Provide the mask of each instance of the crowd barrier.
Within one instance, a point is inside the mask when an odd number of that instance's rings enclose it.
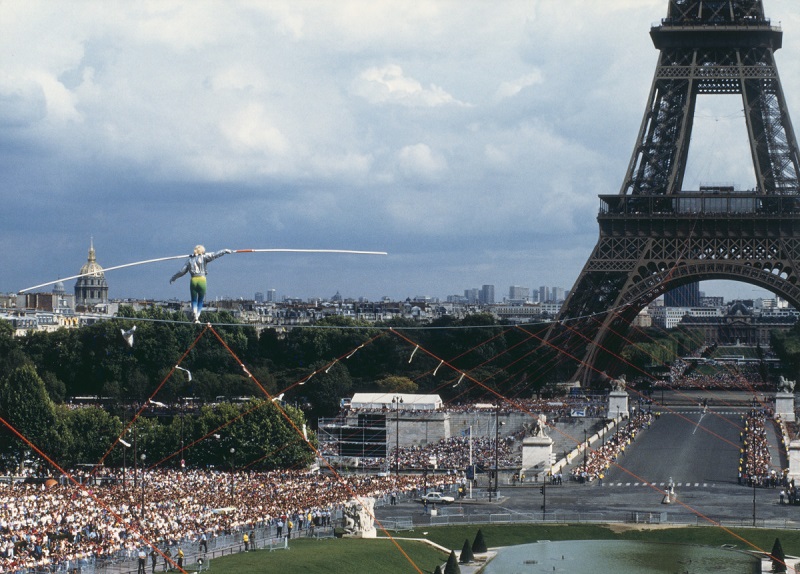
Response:
[[[332,515],[331,526],[317,526],[293,530],[289,540],[285,527],[281,536],[277,536],[277,527],[273,524],[264,524],[251,528],[245,528],[237,531],[208,538],[206,551],[202,551],[199,539],[186,540],[168,545],[173,561],[176,556],[179,547],[184,553],[184,568],[194,571],[201,571],[209,569],[214,559],[245,551],[243,536],[248,533],[250,551],[272,551],[288,549],[291,539],[302,538],[322,539],[334,537],[334,524],[341,520],[341,513],[337,512]],[[136,574],[138,567],[137,558],[126,554],[99,561],[93,570],[79,570],[80,574]],[[156,572],[164,572],[164,559],[160,555],[157,561]],[[148,556],[146,568],[148,573],[151,568],[150,557]],[[32,571],[18,574],[39,574]],[[167,547],[159,547],[163,552]]]
[[[572,524],[576,523],[597,524],[622,523],[651,524],[669,524],[677,526],[722,526],[730,528],[749,527],[772,529],[800,530],[800,523],[791,518],[781,519],[726,518],[702,517],[691,514],[684,514],[668,512],[629,511],[609,512],[571,512],[558,510],[553,512],[525,513],[503,513],[430,516],[429,526],[472,525],[499,524]]]
[[[90,558],[88,559],[72,560],[46,567],[38,568],[26,568],[10,570],[5,570],[6,574],[96,574],[96,561]]]

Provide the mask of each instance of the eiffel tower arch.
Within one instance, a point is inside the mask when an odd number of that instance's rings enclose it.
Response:
[[[577,379],[588,385],[602,371],[617,372],[628,328],[638,313],[657,297],[676,287],[701,280],[722,279],[743,282],[767,289],[800,308],[800,197],[798,149],[774,58],[782,42],[782,31],[765,17],[762,0],[669,0],[668,16],[649,31],[654,44],[660,52],[645,113],[625,178],[618,195],[599,195],[599,240],[559,314],[559,321],[545,340],[574,366]],[[683,184],[697,97],[710,94],[741,95],[755,178],[755,186],[745,191],[726,186],[684,190]]]

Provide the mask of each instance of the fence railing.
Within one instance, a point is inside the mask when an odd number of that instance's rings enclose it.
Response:
[[[69,560],[56,564],[49,567],[23,568],[11,569],[3,571],[8,574],[61,574],[59,573],[71,574],[75,572],[82,574],[95,574],[96,561],[92,558]]]
[[[212,537],[207,540],[207,549],[202,548],[200,542],[195,539],[187,540],[168,546],[172,561],[177,562],[176,556],[179,548],[184,551],[183,567],[195,570],[208,570],[211,560],[245,551],[243,536],[246,532],[249,538],[248,549],[273,551],[289,548],[290,541],[286,527],[283,528],[280,537],[274,524],[269,524]],[[91,570],[80,570],[81,574],[136,574],[138,566],[136,558],[125,554],[98,562],[96,569]],[[334,537],[333,519],[330,526],[307,526],[305,523],[302,529],[292,529],[291,538],[311,538],[318,539]],[[164,560],[159,554],[156,571],[161,571]],[[151,567],[148,555],[147,570]],[[20,574],[35,574],[26,572]],[[162,552],[167,549],[162,547]]]
[[[700,526],[750,527],[773,529],[800,530],[800,521],[789,519],[765,519],[741,518],[737,519],[727,518],[714,519],[704,518],[692,514],[640,511],[598,512],[571,512],[558,510],[553,512],[523,513],[451,514],[430,516],[428,525],[434,526],[498,524],[530,524],[553,523],[561,524],[576,523],[626,523],[649,524],[666,524]],[[394,518],[396,522],[403,518]]]

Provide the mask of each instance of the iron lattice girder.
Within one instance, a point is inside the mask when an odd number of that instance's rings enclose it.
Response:
[[[590,282],[597,285],[600,277],[607,282],[610,275],[624,276],[627,284],[612,304],[616,307],[633,305],[639,311],[651,301],[671,288],[676,282],[687,283],[683,279],[693,275],[692,282],[718,276],[737,277],[773,290],[777,288],[789,299],[800,304],[800,287],[798,283],[798,264],[800,260],[800,239],[781,237],[718,237],[710,236],[695,236],[687,239],[675,238],[602,238],[584,271],[584,275],[595,277]],[[593,309],[584,309],[583,312],[598,313],[604,311],[600,307]],[[638,249],[638,256],[631,256],[631,252]]]
[[[753,22],[762,22],[765,18],[762,1],[758,0],[670,0],[667,21],[689,25],[695,24]]]
[[[579,378],[586,379],[594,372],[612,368],[626,342],[625,334],[631,321],[650,302],[675,287],[696,281],[714,279],[736,279],[771,290],[800,307],[800,207],[793,198],[775,198],[767,202],[768,212],[736,212],[743,206],[761,205],[765,198],[712,194],[680,198],[700,207],[698,213],[656,213],[657,209],[671,206],[681,208],[680,200],[660,197],[624,199],[617,196],[604,196],[612,207],[598,217],[601,232],[599,240],[559,318],[563,325],[561,333],[568,338],[560,345],[564,352],[582,361]],[[646,214],[613,210],[638,205]],[[729,209],[713,213],[701,211],[721,206]]]
[[[797,276],[792,267],[792,275],[787,276],[783,273],[781,263],[772,262],[766,269],[753,266],[744,261],[714,260],[686,262],[658,272],[650,276],[640,277],[638,282],[627,291],[624,304],[637,308],[640,300],[652,300],[672,289],[672,285],[685,284],[701,280],[726,279],[735,276],[740,280],[747,279],[749,283],[774,291],[780,292],[788,301],[800,301],[800,287],[795,283]]]
[[[682,2],[671,2],[668,19],[651,29],[651,37],[660,55],[640,133],[620,194],[678,194],[682,187],[692,130],[697,96],[712,94],[740,94],[743,99],[758,191],[771,194],[800,194],[800,166],[796,141],[788,116],[773,55],[782,44],[782,32],[764,19],[761,2]]]
[[[770,198],[713,193],[668,199],[656,197],[621,200],[615,196],[606,196],[606,207],[599,216],[600,238],[582,274],[581,279],[590,275],[614,273],[626,276],[626,286],[618,294],[613,306],[634,305],[641,309],[652,300],[638,301],[643,291],[640,285],[653,286],[653,277],[660,278],[659,284],[672,283],[670,272],[689,265],[706,273],[728,272],[773,288],[778,280],[786,283],[783,289],[793,303],[800,303],[791,286],[797,285],[800,260],[800,206],[794,198]],[[724,262],[735,267],[721,267],[711,262]],[[602,309],[583,310],[597,313]],[[659,209],[676,211],[659,213]],[[754,273],[753,269],[760,270],[764,274]]]
[[[706,93],[715,93],[707,90],[713,89],[717,82],[725,81],[724,86],[732,85],[736,86],[737,91],[733,93],[741,93],[741,84],[737,81],[741,78],[764,80],[778,80],[774,68],[767,68],[755,65],[739,66],[716,66],[698,70],[691,66],[676,66],[660,66],[656,73],[656,80],[687,80],[693,76],[698,83],[698,89]],[[719,93],[732,93],[728,91]],[[706,79],[706,83],[701,82]],[[735,84],[730,83],[735,80]]]
[[[600,272],[615,271],[637,272],[640,276],[646,276],[687,264],[719,260],[735,262],[770,270],[794,268],[796,261],[800,261],[800,243],[795,239],[734,238],[695,237],[687,239],[622,239],[608,238],[600,241],[593,256],[586,267],[586,272]],[[634,256],[630,255],[638,247],[640,251]]]

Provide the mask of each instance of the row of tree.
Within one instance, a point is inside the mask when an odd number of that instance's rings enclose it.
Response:
[[[542,368],[537,362],[538,350],[545,327],[513,327],[500,325],[491,315],[473,315],[461,320],[445,317],[421,330],[416,322],[399,320],[375,326],[339,316],[327,319],[310,328],[295,328],[280,336],[273,328],[258,332],[250,326],[238,325],[229,313],[210,314],[209,318],[216,326],[199,338],[202,328],[185,323],[182,315],[158,308],[139,311],[123,307],[118,318],[79,329],[37,332],[15,339],[6,323],[0,321],[0,365],[6,373],[23,364],[33,364],[51,399],[58,404],[77,396],[101,396],[120,403],[141,402],[158,389],[157,400],[168,403],[182,397],[195,397],[210,403],[218,397],[264,396],[264,390],[273,395],[291,387],[286,399],[306,409],[310,420],[337,413],[340,399],[357,391],[387,390],[386,381],[403,381],[404,389],[388,387],[388,391],[437,392],[446,400],[477,400],[491,395],[487,388],[512,396],[535,393],[556,374],[553,366]],[[126,344],[119,331],[137,325],[133,348]],[[464,371],[480,383],[452,387]],[[192,372],[192,381],[173,368],[177,363]],[[311,385],[295,386],[319,369]],[[442,357],[449,362],[432,376]],[[253,378],[244,372],[237,361],[246,365]],[[344,358],[358,348],[358,352],[349,359]]]
[[[337,414],[341,399],[356,391],[433,392],[448,400],[480,400],[492,389],[507,396],[531,396],[555,371],[536,366],[541,334],[530,329],[499,325],[490,315],[473,315],[461,321],[446,317],[422,330],[415,322],[398,321],[375,326],[336,316],[310,328],[293,329],[280,336],[271,328],[260,332],[249,326],[239,325],[229,313],[210,314],[213,330],[185,323],[182,315],[155,307],[141,312],[124,307],[117,318],[79,329],[38,332],[15,338],[9,323],[0,321],[0,414],[8,424],[0,424],[0,465],[13,466],[39,450],[59,465],[106,463],[117,467],[134,456],[119,444],[107,452],[148,398],[171,406],[159,412],[148,407],[123,439],[132,444],[135,435],[138,453],[144,453],[152,464],[164,463],[177,466],[182,458],[190,466],[218,465],[229,460],[238,467],[254,464],[254,468],[283,468],[309,462],[313,453],[299,437],[298,429],[315,425],[318,418]],[[285,391],[284,404],[294,423],[290,425],[270,400],[236,405],[227,400],[236,397],[265,398],[265,390],[271,397]],[[75,408],[75,397],[102,397],[103,408]],[[136,325],[133,347],[127,344],[120,332]],[[479,383],[455,384],[465,371]],[[186,405],[205,404],[202,409],[185,409]],[[438,368],[441,357],[447,358],[449,365]],[[193,376],[174,368],[178,364]],[[307,384],[298,384],[317,372]]]
[[[788,377],[795,381],[800,373],[800,322],[789,331],[783,332],[773,332],[771,335],[771,345],[772,349],[780,360],[786,371]]]
[[[0,469],[11,472],[27,459],[43,465],[51,472],[57,469],[73,469],[78,465],[131,466],[144,455],[146,466],[191,467],[197,468],[218,467],[265,469],[307,467],[314,459],[315,434],[306,429],[305,417],[301,411],[289,405],[278,406],[273,400],[255,399],[243,404],[220,403],[186,411],[182,409],[155,413],[148,407],[134,413],[135,407],[127,410],[119,404],[113,407],[57,405],[49,397],[43,381],[31,364],[25,364],[14,369],[0,379],[0,414],[4,422],[0,428]]]

